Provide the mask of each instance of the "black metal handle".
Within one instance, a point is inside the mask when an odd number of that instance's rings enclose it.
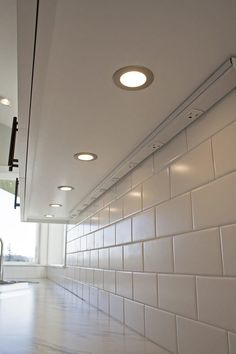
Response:
[[[17,117],[14,117],[13,119],[11,135],[10,148],[9,153],[9,157],[8,161],[9,171],[12,171],[14,167],[18,167],[18,159],[15,159],[14,156],[15,150],[16,134],[18,130],[17,125],[18,127]]]
[[[14,205],[14,209],[15,209],[20,206],[20,203],[17,203],[18,192],[19,180],[20,179],[16,178],[15,189],[15,194]]]

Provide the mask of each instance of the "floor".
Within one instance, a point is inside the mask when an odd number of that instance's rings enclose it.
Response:
[[[168,352],[160,348],[156,345],[101,312],[90,306],[72,294],[56,285],[48,281],[40,281],[40,284],[31,284],[28,289],[15,291],[1,296],[0,301],[0,354],[7,354],[102,354],[168,354]]]

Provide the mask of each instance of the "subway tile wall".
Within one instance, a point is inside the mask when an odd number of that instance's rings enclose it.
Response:
[[[159,151],[151,156],[100,198],[81,215],[79,224],[67,226],[67,265],[64,269],[52,268],[48,270],[49,278],[101,310],[132,328],[172,353],[185,354],[236,354],[236,160],[236,94],[234,90],[206,114],[183,131]]]

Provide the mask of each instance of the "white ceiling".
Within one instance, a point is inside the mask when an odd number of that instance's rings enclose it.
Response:
[[[53,211],[58,221],[66,221],[75,205],[87,194],[157,126],[221,64],[236,52],[236,2],[228,0],[182,0],[178,1],[144,0],[40,0],[33,81],[29,151],[26,174],[22,179],[26,178],[26,196],[23,215],[25,220],[42,220],[45,213],[52,212],[48,206],[52,202],[60,202],[64,207]],[[121,67],[134,64],[145,66],[153,71],[155,79],[150,87],[142,91],[132,92],[124,91],[113,85],[112,74]],[[98,159],[90,164],[73,160],[73,154],[80,151],[90,151],[98,154]],[[19,57],[20,64],[19,71],[27,69],[21,64],[30,57],[27,53],[29,42],[22,40]],[[76,187],[73,192],[67,193],[58,191],[56,186],[67,184]],[[30,89],[18,105],[27,105],[30,93]],[[19,124],[25,127],[28,115],[19,117]],[[20,17],[34,17],[32,7]],[[26,31],[29,25],[26,20],[22,28]],[[21,74],[19,84],[21,90],[23,86]],[[33,66],[28,65],[29,77]],[[18,11],[24,2],[20,0]]]

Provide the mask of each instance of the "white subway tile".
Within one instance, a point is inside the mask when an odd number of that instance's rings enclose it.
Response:
[[[190,149],[194,147],[200,143],[205,140],[210,136],[215,134],[215,133],[223,128],[228,124],[236,119],[235,113],[235,109],[236,105],[235,103],[236,93],[234,89],[232,92],[225,97],[221,101],[205,114],[200,118],[198,119],[192,124],[187,128],[187,136],[188,146]]]
[[[84,234],[88,234],[89,233],[91,229],[90,224],[90,218],[86,219],[88,220],[85,220],[83,224],[84,224]]]
[[[154,210],[153,208],[136,215],[132,218],[133,232],[133,241],[143,240],[146,239],[155,238],[155,217]]]
[[[123,202],[124,208],[124,217],[128,216],[135,213],[139,211],[141,211],[141,201],[142,199],[141,186],[138,186],[124,196]]]
[[[121,270],[123,269],[123,253],[122,246],[117,246],[119,247],[114,247],[110,248],[110,269]]]
[[[99,309],[108,314],[109,312],[109,293],[105,291],[101,290],[99,290],[98,301],[98,305]]]
[[[82,223],[78,225],[78,236],[82,236],[83,234],[83,224]]]
[[[93,284],[94,280],[94,273],[93,269],[87,269],[86,272],[86,283]]]
[[[135,302],[130,300],[125,299],[124,303],[125,315],[125,324],[144,336],[144,305]]]
[[[109,225],[109,207],[106,207],[100,211],[99,216],[99,227],[103,227],[107,225],[108,223]]]
[[[90,287],[90,304],[96,307],[98,306],[98,289],[93,287]]]
[[[112,294],[110,294],[110,316],[111,316],[116,319],[123,323],[124,319],[124,302],[122,297]]]
[[[228,223],[234,223],[236,220],[236,187],[235,189],[236,181],[236,172],[231,174],[227,175],[192,192],[193,213],[194,227],[195,229],[227,224]]]
[[[91,267],[96,268],[98,267],[98,250],[92,250],[90,256],[90,263]]]
[[[74,273],[74,279],[78,281],[79,279],[80,281],[80,268],[75,268]]]
[[[109,271],[104,271],[104,290],[108,290],[107,291],[115,293],[115,283],[116,285],[115,276],[115,271],[113,271],[107,270]]]
[[[90,251],[86,251],[85,253],[84,251],[84,265],[85,267],[89,267],[90,265]]]
[[[87,248],[87,236],[83,236],[82,238],[81,236],[81,250],[86,250]]]
[[[127,243],[131,242],[131,219],[126,219],[116,224],[116,244],[120,244]]]
[[[116,187],[114,186],[112,187],[106,192],[102,195],[103,203],[104,206],[108,204],[116,198]]]
[[[87,249],[93,249],[94,247],[94,235],[93,233],[88,235],[87,236]]]
[[[131,188],[132,187],[131,174],[129,174],[123,178],[122,179],[122,180],[117,183],[116,186],[117,196],[119,197],[123,195],[128,192]]]
[[[216,326],[222,327],[229,330],[236,331],[236,308],[235,304],[236,298],[236,278],[219,278],[201,277],[197,277],[197,294],[198,304],[199,320],[209,323]]]
[[[95,232],[95,248],[102,248],[103,246],[103,230],[98,230],[100,231]]]
[[[192,230],[192,222],[191,205],[190,194],[188,193],[170,200],[159,205],[156,209],[156,215],[157,235],[162,236],[180,233],[190,231]]]
[[[235,354],[236,352],[236,333],[229,333],[229,353],[231,354]]]
[[[81,268],[80,271],[80,280],[81,282],[85,282],[86,280],[86,269],[85,268]]]
[[[216,177],[221,176],[236,169],[236,153],[235,155],[236,147],[236,122],[234,122],[215,135],[212,139],[213,151],[216,173]]]
[[[99,217],[99,216],[100,215],[96,214],[92,216],[91,219],[91,231],[94,231],[98,229]]]
[[[111,225],[111,226],[105,228],[104,231],[104,247],[115,245],[115,225]]]
[[[103,289],[103,283],[104,283],[103,279],[103,275],[104,271],[103,270],[99,270],[95,269],[94,272],[94,285],[99,288],[102,289]]]
[[[158,274],[158,291],[159,307],[162,309],[191,318],[196,318],[196,306],[195,283],[195,278],[190,276],[172,275],[164,275]]]
[[[132,187],[133,187],[139,184],[148,178],[153,174],[153,156],[148,157],[143,163],[139,164],[132,172],[131,175],[132,183]]]
[[[167,238],[163,238],[151,241],[145,242],[144,243],[144,271],[151,272],[173,272],[173,259],[172,242],[172,238],[168,237]]]
[[[154,165],[155,171],[158,171],[172,162],[187,151],[187,147],[185,131],[182,131],[167,144],[154,154]]]
[[[156,307],[157,305],[157,278],[156,274],[138,273],[133,273],[133,280],[134,296],[134,300]]]
[[[121,219],[122,219],[123,213],[123,199],[120,199],[115,201],[110,204],[110,223],[115,222]]]
[[[84,257],[83,252],[79,252],[78,254],[78,258],[77,262],[78,260],[78,265],[81,266],[85,265],[84,264]]]
[[[132,244],[124,246],[124,269],[130,271],[142,271],[143,269],[143,262],[142,247],[142,243],[138,243],[136,244]]]
[[[117,294],[128,298],[132,298],[132,273],[130,272],[116,272],[116,290]]]
[[[79,238],[77,239],[76,240],[76,251],[80,251],[81,249],[81,239]]]
[[[213,161],[212,156],[211,143],[210,139],[193,150],[189,152],[177,160],[172,164],[170,168],[171,182],[171,192],[172,196],[176,196],[208,182],[214,178]]]
[[[108,269],[109,267],[109,249],[107,248],[105,249],[99,249],[99,268],[101,268]]]
[[[221,250],[220,243],[219,230],[215,228],[215,229],[204,230],[196,232],[188,233],[183,235],[179,235],[173,238],[174,251],[175,273],[181,273],[215,275],[222,275],[222,269]]]
[[[230,225],[221,228],[222,251],[223,259],[223,270],[225,275],[232,276],[236,276],[236,225]]]
[[[160,345],[168,350],[173,353],[177,353],[176,325],[175,321],[175,317],[173,314],[147,306],[145,306],[145,333],[147,337],[154,342]]]
[[[103,208],[103,201],[102,196],[97,199],[95,201],[93,205],[94,209],[94,212],[96,212],[101,209]]]
[[[178,348],[178,354],[214,354],[228,354],[227,335],[225,331],[199,322],[179,317],[177,317]]]
[[[169,199],[170,197],[170,192],[169,173],[169,169],[167,168],[160,172],[161,173],[156,174],[147,180],[143,183],[143,208],[145,209],[154,205],[160,204],[160,203]]]

